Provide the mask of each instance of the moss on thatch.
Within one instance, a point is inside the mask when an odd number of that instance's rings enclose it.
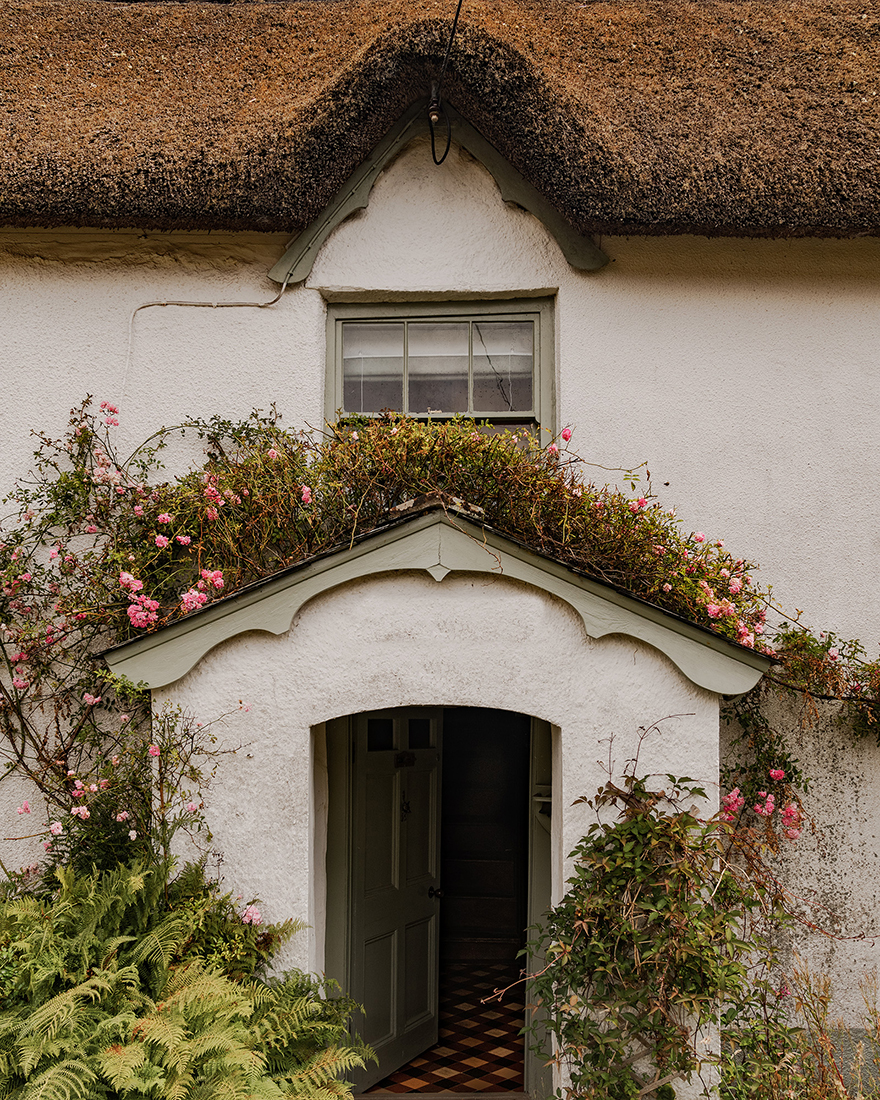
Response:
[[[880,14],[871,6],[844,0],[673,0],[602,0],[586,3],[539,0],[466,0],[445,83],[445,95],[581,232],[849,236],[880,229]],[[313,218],[408,105],[426,94],[441,62],[455,6],[453,0],[295,0],[289,3],[112,4],[89,0],[13,0],[0,5],[0,222],[13,225],[133,226],[158,229],[297,230]]]

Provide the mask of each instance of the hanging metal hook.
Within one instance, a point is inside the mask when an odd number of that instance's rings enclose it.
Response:
[[[458,3],[445,55],[438,80],[432,83],[431,90],[431,95],[428,108],[428,116],[431,138],[432,158],[436,166],[442,164],[449,152],[451,144],[451,126],[449,118],[442,106],[442,85],[458,23],[463,0],[458,0]],[[435,133],[435,128],[439,123],[442,116],[446,123],[446,144],[442,156],[438,159],[436,152]]]

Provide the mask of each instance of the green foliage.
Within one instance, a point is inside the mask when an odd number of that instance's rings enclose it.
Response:
[[[1,559],[7,605],[21,622],[20,641],[33,640],[25,624],[44,621],[49,590],[55,615],[64,621],[53,633],[102,627],[116,633],[143,632],[182,612],[182,592],[195,586],[205,599],[223,594],[315,553],[341,545],[388,520],[392,508],[424,494],[441,493],[482,509],[487,522],[539,549],[734,638],[752,638],[763,621],[764,602],[748,574],[749,564],[703,538],[682,531],[674,516],[643,495],[634,501],[617,491],[582,481],[575,472],[580,460],[571,452],[539,447],[531,435],[483,434],[471,420],[428,423],[392,416],[345,423],[318,437],[282,429],[275,419],[255,417],[242,423],[197,420],[165,433],[126,461],[115,453],[112,432],[101,425],[86,405],[74,412],[66,441],[43,439],[35,482],[17,487],[18,526],[11,530]],[[173,481],[149,483],[157,462],[157,449],[177,431],[197,435],[208,451],[205,465]],[[57,550],[51,562],[40,559],[36,543]],[[139,616],[128,608],[144,599],[156,601]],[[120,584],[120,574],[131,574],[143,587]],[[198,587],[205,571],[223,575]]]
[[[775,681],[801,694],[805,711],[815,710],[814,700],[833,700],[843,703],[841,718],[858,734],[872,734],[880,744],[880,659],[868,660],[865,650],[858,640],[845,640],[830,632],[822,632],[817,636],[799,625],[785,621],[777,628],[774,645],[783,664]]]
[[[0,730],[8,766],[29,778],[47,799],[51,821],[64,823],[65,833],[50,840],[55,861],[78,859],[77,871],[168,849],[160,830],[184,825],[163,803],[164,777],[154,788],[145,749],[158,741],[145,692],[109,675],[99,654],[109,645],[152,630],[285,567],[343,545],[393,520],[398,506],[423,497],[468,504],[474,516],[535,549],[747,646],[762,648],[769,595],[754,582],[750,564],[698,532],[688,532],[651,496],[650,481],[638,498],[582,479],[583,462],[567,447],[568,431],[545,449],[529,433],[486,433],[466,419],[431,424],[394,415],[350,419],[312,434],[284,429],[274,414],[233,422],[214,417],[160,431],[126,458],[116,451],[116,410],[104,403],[96,416],[89,398],[72,415],[65,438],[40,437],[33,478],[12,494],[18,512],[5,526],[0,558]],[[205,457],[199,465],[175,479],[164,477],[160,460],[167,445],[194,438]],[[176,784],[199,787],[182,758]],[[619,471],[635,493],[640,473]],[[86,819],[67,816],[79,807],[89,810]],[[172,765],[163,749],[159,771]],[[181,727],[176,736],[182,747],[188,735]]]
[[[354,1006],[348,998],[325,999],[322,986],[298,971],[268,982],[262,977],[275,949],[299,927],[291,922],[276,927],[244,923],[226,896],[194,866],[172,881],[169,868],[132,866],[80,875],[59,867],[55,889],[10,898],[0,906],[0,941],[17,965],[0,971],[0,1085],[7,1100],[132,1100],[136,1097],[176,1100],[222,1097],[232,1100],[279,1100],[284,1097],[345,1097],[351,1092],[339,1076],[362,1063],[366,1050],[347,1038],[346,1023]]]
[[[756,918],[770,913],[775,903],[753,874],[730,860],[731,829],[716,819],[702,820],[682,803],[702,800],[706,793],[689,780],[670,777],[665,791],[650,790],[646,780],[628,776],[622,787],[609,783],[588,804],[597,811],[617,810],[617,820],[595,822],[572,854],[577,863],[563,900],[550,913],[532,949],[546,964],[533,979],[533,991],[546,1014],[556,1062],[567,1069],[571,1083],[567,1096],[631,1100],[649,1093],[661,1097],[675,1079],[689,1078],[714,1057],[703,1044],[725,1005],[741,1005],[752,997],[748,966],[769,947]]]

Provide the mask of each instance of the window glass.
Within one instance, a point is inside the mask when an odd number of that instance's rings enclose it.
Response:
[[[442,412],[448,414],[468,412],[469,362],[469,324],[452,322],[438,323],[410,322],[408,326],[408,341],[407,352],[409,412],[414,413]]]
[[[329,303],[327,379],[325,414],[331,423],[338,415],[375,415],[387,410],[417,417],[443,418],[463,415],[487,422],[480,430],[538,431],[551,439],[554,414],[553,321],[552,302],[547,299],[512,300],[363,303]]]
[[[376,412],[387,409],[403,412],[404,343],[405,323],[368,323],[348,322],[343,325],[343,400],[345,409],[350,412]]]
[[[533,383],[534,327],[532,321],[474,321],[473,326],[473,410],[478,411],[526,411],[533,407]]]
[[[394,723],[392,718],[367,718],[367,752],[382,751],[388,751],[394,749]]]
[[[410,718],[408,721],[408,747],[413,750],[425,749],[431,747],[431,721],[427,718]]]

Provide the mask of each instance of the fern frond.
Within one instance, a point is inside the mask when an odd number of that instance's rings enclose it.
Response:
[[[97,1057],[98,1066],[103,1074],[115,1088],[122,1089],[132,1081],[135,1070],[142,1066],[146,1059],[146,1051],[143,1045],[138,1043],[130,1043],[125,1045],[115,1045],[101,1052]]]
[[[190,934],[190,923],[185,916],[172,915],[142,937],[137,947],[131,954],[132,960],[137,963],[149,961],[161,967],[163,971],[167,969],[174,955],[186,941]]]
[[[106,1090],[100,1086],[100,1080],[87,1063],[77,1060],[68,1060],[61,1063],[57,1063],[27,1083],[21,1095],[23,1100],[93,1100],[106,1095]]]

